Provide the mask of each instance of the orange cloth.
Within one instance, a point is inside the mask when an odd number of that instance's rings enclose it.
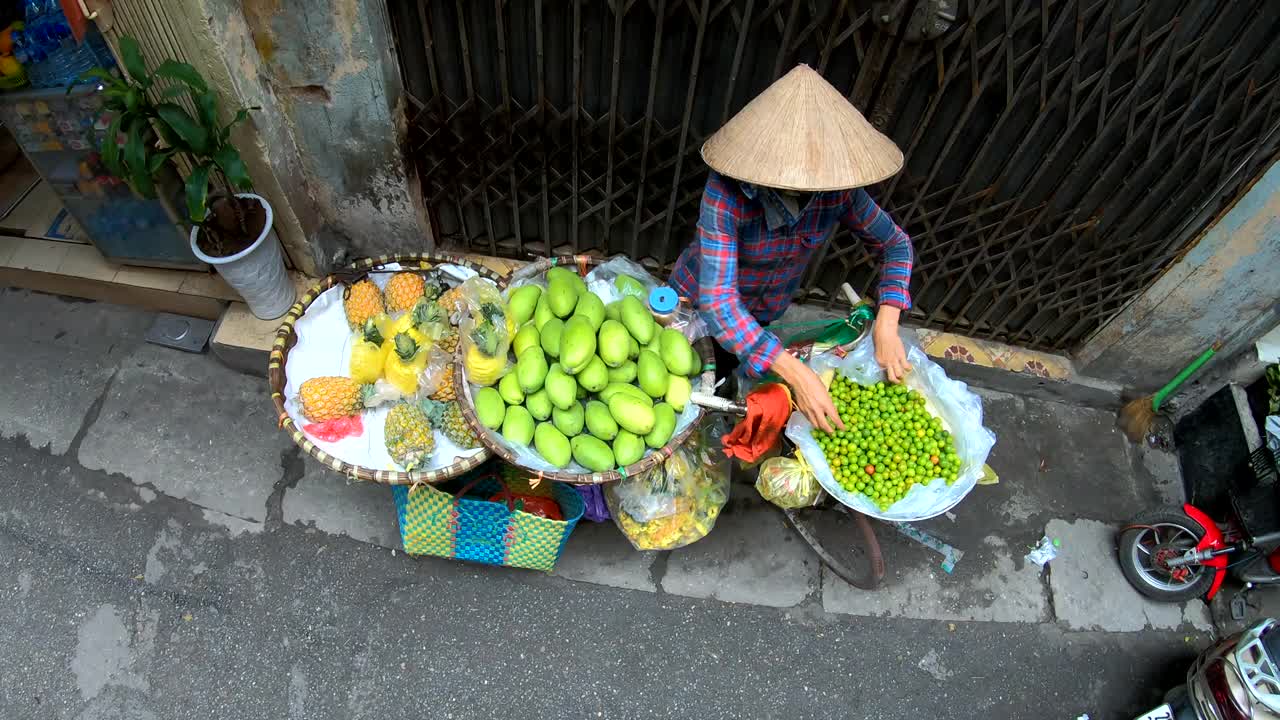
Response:
[[[791,413],[792,401],[789,389],[780,383],[767,383],[759,386],[746,397],[747,415],[733,430],[722,438],[724,452],[731,457],[736,457],[747,463],[753,462],[776,445]]]

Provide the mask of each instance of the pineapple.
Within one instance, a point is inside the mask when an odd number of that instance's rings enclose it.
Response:
[[[441,350],[451,355],[455,352],[459,344],[460,336],[458,329],[453,326],[447,326],[446,330],[436,341]]]
[[[425,284],[422,276],[413,272],[398,272],[391,277],[387,284],[384,294],[387,309],[392,312],[398,312],[408,310],[414,306],[418,299],[423,297]]]
[[[391,409],[386,419],[384,429],[385,443],[388,452],[396,463],[407,470],[413,470],[428,460],[435,449],[434,433],[428,417],[420,406],[406,402],[401,402]]]
[[[388,382],[405,395],[415,395],[418,389],[419,375],[426,366],[428,358],[427,350],[430,342],[416,330],[409,328],[395,335],[388,343],[390,350],[387,355],[384,370],[385,377]]]
[[[370,318],[365,321],[363,328],[355,333],[352,346],[349,365],[351,378],[358,383],[363,384],[373,383],[382,377],[388,348],[384,347],[384,338],[377,318]]]
[[[461,406],[457,401],[445,403],[436,425],[454,444],[463,449],[479,447],[480,443],[477,437],[463,417]]]
[[[299,397],[303,415],[309,420],[317,423],[357,414],[365,408],[372,395],[372,385],[361,384],[350,378],[333,376],[310,378],[303,382],[299,389]]]
[[[440,375],[440,381],[436,388],[430,395],[431,399],[439,401],[453,401],[457,398],[454,383],[455,365],[451,363],[446,365]]]
[[[471,342],[466,350],[463,361],[469,381],[484,386],[490,386],[497,382],[506,366],[506,357],[498,355],[499,336],[497,328],[487,319],[473,329],[469,336]]]
[[[441,294],[437,301],[445,311],[446,315],[451,317],[456,315],[462,311],[466,306],[465,299],[459,286],[448,290]]]
[[[423,297],[428,301],[434,301],[438,299],[442,293],[446,291],[448,287],[440,277],[438,273],[432,273],[429,277],[425,279],[423,291]]]
[[[343,297],[344,301],[344,308],[349,325],[353,330],[362,328],[366,320],[383,313],[385,310],[381,293],[376,285],[368,279],[363,279],[345,288]]]

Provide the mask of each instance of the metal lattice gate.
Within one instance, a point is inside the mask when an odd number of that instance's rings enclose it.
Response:
[[[724,0],[458,0],[391,4],[407,95],[411,146],[438,239],[476,251],[519,257],[549,252],[627,253],[664,272],[692,237],[706,168],[697,154],[701,143],[743,104],[797,62],[809,62],[902,146],[908,161],[902,174],[870,190],[913,237],[918,251],[912,317],[934,326],[1033,347],[1070,350],[1089,336],[1153,280],[1276,154],[1280,105],[1280,3],[1153,0],[900,0],[896,2]],[[835,288],[845,279],[865,292],[874,287],[876,269],[858,241],[842,230],[833,235],[809,270],[801,295],[810,302],[839,303]]]

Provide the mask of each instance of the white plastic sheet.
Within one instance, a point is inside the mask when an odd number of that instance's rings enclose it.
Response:
[[[940,477],[925,485],[914,485],[906,495],[884,511],[861,493],[846,491],[835,479],[821,449],[811,435],[812,426],[803,414],[794,412],[787,423],[786,434],[804,455],[824,489],[843,504],[869,516],[892,521],[919,521],[942,514],[958,504],[975,486],[996,438],[983,424],[981,399],[962,382],[948,378],[942,368],[931,360],[915,340],[904,333],[902,338],[907,350],[908,361],[914,368],[907,376],[905,384],[925,396],[929,412],[940,418],[954,439],[961,466],[957,480],[950,486]],[[885,381],[885,375],[875,359],[873,339],[868,335],[843,359],[830,352],[814,357],[809,364],[819,374],[830,367],[863,386]]]
[[[288,355],[285,410],[300,429],[311,423],[302,415],[297,393],[302,383],[311,378],[325,376],[349,376],[349,370],[352,335],[347,323],[342,300],[343,290],[340,286],[329,289],[317,297],[295,324],[297,342]],[[363,413],[362,420],[364,431],[360,436],[329,443],[309,435],[315,444],[326,452],[348,463],[376,470],[400,470],[386,451],[384,425],[390,406],[382,406]],[[481,452],[480,448],[460,449],[440,432],[435,432],[436,448],[429,464],[417,469],[424,471],[442,468]],[[460,281],[476,275],[473,269],[454,265],[439,265],[439,269]],[[381,288],[385,286],[391,273],[370,274],[370,279]],[[385,269],[400,269],[399,264],[388,264]]]

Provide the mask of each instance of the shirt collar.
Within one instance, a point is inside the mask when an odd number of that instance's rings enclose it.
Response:
[[[764,210],[767,224],[770,230],[777,230],[784,226],[793,226],[799,222],[804,209],[798,207],[794,200],[785,200],[776,189],[743,182],[739,184],[745,196],[760,203]]]

